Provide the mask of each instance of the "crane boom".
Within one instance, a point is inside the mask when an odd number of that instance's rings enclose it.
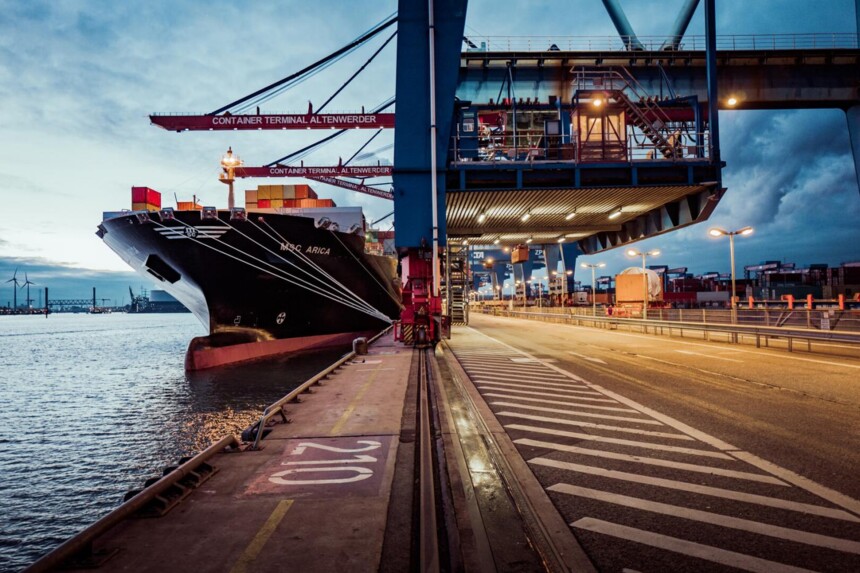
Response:
[[[239,178],[260,177],[306,177],[325,176],[332,177],[341,176],[358,178],[392,176],[393,166],[372,165],[368,166],[281,166],[275,165],[260,167],[235,167],[235,177]]]
[[[395,120],[395,113],[359,113],[321,114],[247,114],[197,115],[150,115],[150,123],[169,131],[254,130],[321,129],[367,129],[394,128]]]
[[[306,178],[346,189],[373,196],[390,200],[394,200],[394,193],[378,189],[368,186],[333,177],[325,176],[309,176]]]

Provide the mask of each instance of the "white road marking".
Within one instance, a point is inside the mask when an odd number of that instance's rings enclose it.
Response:
[[[533,458],[528,463],[613,479],[684,491],[726,499],[744,502],[847,521],[860,522],[858,518],[847,512],[837,509],[754,494],[750,494],[726,489],[707,486],[675,480],[645,476],[637,474],[566,462],[544,458]]]
[[[628,433],[646,436],[680,440],[693,441],[693,438],[686,435],[662,432],[658,432],[615,426],[599,424],[575,420],[564,419],[505,411],[496,413],[497,416],[503,416],[539,422],[544,422],[556,424],[577,426],[623,433]]]
[[[534,383],[519,383],[499,382],[491,379],[483,378],[477,378],[473,381],[477,384],[490,384],[498,386],[505,386],[518,388],[535,389],[541,389],[554,391],[560,388],[566,392],[579,394],[603,396],[602,394],[593,390],[568,390],[572,386],[568,384],[553,384],[533,382]]]
[[[605,365],[608,363],[600,359],[588,356],[571,351],[568,351],[568,354],[574,355],[585,360]]]
[[[509,358],[510,361],[517,363],[538,363],[541,361],[547,362],[545,361],[555,362],[555,359],[539,359],[541,360],[530,358]]]
[[[549,435],[574,438],[584,440],[595,441],[642,448],[649,449],[722,459],[733,459],[721,453],[659,444],[599,436],[532,426],[515,424],[510,424],[503,427],[510,429]]]
[[[688,556],[755,573],[812,573],[811,570],[805,569],[715,547],[601,520],[587,517],[569,524],[573,527],[599,533]]]
[[[676,348],[675,352],[680,353],[687,355],[692,355],[705,357],[713,359],[728,361],[738,363],[744,363],[744,361],[735,359],[727,358],[709,354],[686,350],[677,350]]]
[[[477,365],[463,364],[466,371],[470,373],[474,372],[479,373],[495,374],[526,379],[545,378],[553,380],[569,382],[569,378],[559,376],[553,372],[548,372],[540,368],[531,367],[524,370],[507,368],[501,366],[495,367],[484,365]]]
[[[856,500],[841,493],[816,483],[787,469],[778,466],[745,451],[728,452],[733,456],[771,474],[775,475],[792,484],[844,508],[860,516],[860,501]]]
[[[485,388],[489,390],[503,391],[518,394],[565,398],[567,399],[608,403],[617,403],[613,400],[600,398],[592,398],[574,395],[569,391],[538,392],[522,390],[515,390],[490,384],[481,383],[476,385],[481,388]]]
[[[520,403],[508,402],[495,402],[490,402],[491,405],[510,407],[535,411],[564,414],[587,417],[631,422],[640,424],[655,425],[661,426],[662,424],[655,420],[649,420],[642,418],[637,418],[585,412],[578,412],[571,408],[562,409],[560,408],[551,408],[535,406]]]
[[[531,376],[524,377],[514,374],[477,371],[473,369],[467,369],[467,373],[472,377],[476,378],[480,377],[484,377],[509,381],[523,382],[530,383],[538,381],[556,385],[560,385],[571,388],[588,388],[587,385],[573,382],[569,379],[559,377]]]
[[[694,472],[772,484],[789,487],[789,484],[783,482],[772,476],[700,465],[672,461],[635,455],[623,454],[599,450],[595,450],[550,442],[522,438],[514,441],[516,444],[549,449],[603,458],[611,459]]]
[[[860,554],[860,542],[813,533],[721,514],[637,498],[629,496],[561,483],[548,487],[550,491],[596,500],[659,514],[672,516],[699,522],[786,540],[854,554]]]
[[[622,412],[637,413],[637,411],[632,409],[624,408],[575,403],[555,399],[551,400],[524,397],[506,394],[501,394],[489,392],[483,396],[508,399],[514,399],[520,401],[524,401],[557,405],[564,405],[577,408],[583,408],[596,410]]]

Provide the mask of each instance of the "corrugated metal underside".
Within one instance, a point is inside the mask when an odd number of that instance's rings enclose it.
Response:
[[[521,190],[484,190],[450,191],[446,193],[447,233],[451,240],[466,238],[473,244],[491,244],[498,240],[503,244],[517,244],[531,238],[535,244],[555,242],[562,237],[570,241],[577,241],[581,250],[589,254],[616,247],[707,219],[715,207],[722,192],[715,182],[699,185],[671,186],[537,189]],[[612,220],[607,216],[620,208],[621,215]],[[521,219],[527,211],[531,215],[525,222]],[[478,222],[481,213],[487,217],[482,223]],[[575,217],[567,218],[574,211]]]

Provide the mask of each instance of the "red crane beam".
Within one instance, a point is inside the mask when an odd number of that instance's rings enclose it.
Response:
[[[310,178],[322,176],[333,177],[340,176],[353,177],[357,178],[391,176],[394,167],[377,165],[367,166],[275,166],[260,167],[235,167],[235,174],[236,178],[260,177],[303,177]]]
[[[309,176],[308,179],[321,182],[346,189],[373,196],[390,200],[394,200],[394,194],[391,192],[352,182],[334,177],[324,176]]]
[[[150,123],[169,131],[252,130],[319,129],[342,129],[359,128],[364,129],[395,128],[395,113],[343,113],[341,114],[273,114],[201,115],[150,115]]]

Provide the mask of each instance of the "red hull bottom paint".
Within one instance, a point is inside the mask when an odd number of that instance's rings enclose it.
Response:
[[[220,347],[200,347],[200,338],[193,339],[190,344],[185,359],[185,370],[194,371],[281,355],[296,352],[350,344],[355,338],[364,336],[369,338],[376,335],[379,331],[362,331],[325,335],[321,335],[246,343]]]

